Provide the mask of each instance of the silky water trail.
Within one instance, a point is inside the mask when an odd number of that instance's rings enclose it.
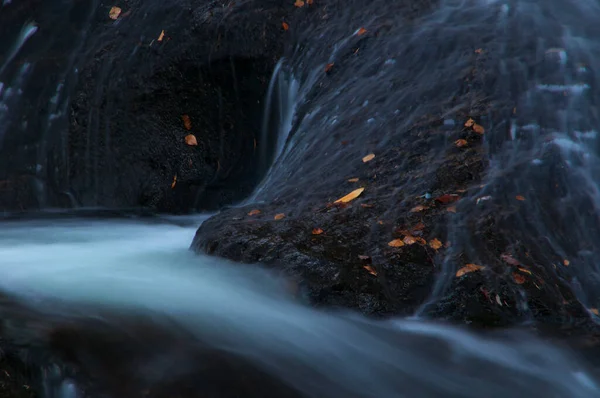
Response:
[[[593,372],[568,352],[516,331],[485,337],[460,328],[416,318],[374,321],[352,312],[316,310],[288,292],[284,278],[256,266],[241,266],[221,259],[195,254],[187,249],[197,227],[208,216],[163,218],[150,221],[67,219],[3,221],[0,226],[0,290],[39,317],[33,323],[56,325],[96,319],[107,325],[109,332],[136,335],[122,319],[124,313],[156,320],[157,326],[173,336],[188,335],[187,352],[200,351],[199,342],[238,356],[309,397],[482,397],[592,397],[600,395],[600,388]],[[540,145],[557,146],[579,189],[575,193],[596,194],[594,159],[595,130],[590,126],[573,127],[572,115],[581,106],[586,85],[577,78],[591,69],[583,69],[565,56],[577,57],[576,38],[566,35],[565,42],[539,51],[550,55],[548,79],[531,80],[532,90],[522,99],[524,107],[544,104],[543,111],[555,110],[551,140],[534,132],[541,127],[530,121],[515,120],[507,149],[499,149],[489,179],[516,164],[514,146],[531,154],[531,166],[541,166]],[[275,123],[280,132],[273,158],[274,166],[293,148],[293,137],[288,138],[296,105],[301,101],[303,89],[312,82],[299,83],[281,62],[275,72],[266,101],[265,124]],[[74,380],[65,380],[56,388],[47,387],[46,396],[74,398],[79,394]],[[20,94],[17,85],[27,76],[25,68],[10,88],[0,83],[3,109]],[[585,301],[596,290],[581,276],[580,300]],[[36,31],[26,26],[14,49]],[[566,91],[575,95],[555,100],[556,91]],[[446,281],[441,277],[438,291],[443,292]],[[161,369],[167,374],[181,369]],[[484,187],[478,197],[487,197]],[[262,186],[268,185],[269,172]],[[528,182],[521,178],[515,184]]]

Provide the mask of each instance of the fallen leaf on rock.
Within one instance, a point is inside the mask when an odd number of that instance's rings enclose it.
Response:
[[[521,265],[520,262],[510,255],[508,254],[503,254],[500,256],[503,261],[511,265],[517,266]]]
[[[456,206],[450,206],[445,209],[449,212],[456,213],[457,211]]]
[[[360,181],[359,180],[359,178],[351,178],[346,181],[353,183]]]
[[[515,272],[514,274],[513,272],[513,279],[515,282],[516,283],[520,285],[521,284],[525,283],[526,279],[523,275],[520,274]]]
[[[109,18],[113,20],[119,19],[118,18],[122,11],[122,9],[118,7],[114,6],[110,8],[109,14]]]
[[[366,33],[368,31],[364,28],[362,27],[356,32],[357,36],[360,36]]]
[[[375,206],[371,204],[361,204],[361,207],[366,208],[372,208]]]
[[[420,231],[424,229],[425,228],[425,224],[421,222],[417,224],[413,227],[412,228],[413,231]]]
[[[324,231],[322,229],[318,228],[314,228],[312,231],[312,234],[315,235],[319,235],[323,233]]]
[[[185,114],[181,116],[183,123],[186,130],[191,130],[192,126],[190,116],[186,114]]]
[[[358,255],[358,258],[362,260],[369,260],[370,258],[370,256],[364,255]]]
[[[524,201],[526,200],[524,196],[520,195],[518,195],[517,194],[516,199],[520,201]]]
[[[283,213],[279,213],[274,216],[274,220],[280,220],[284,218],[285,216],[285,214]]]
[[[173,180],[171,186],[172,189],[174,189],[176,185],[177,179],[177,175],[174,175]]]
[[[415,212],[420,212],[424,210],[429,209],[429,207],[421,205],[416,205],[418,206],[413,207],[410,211],[414,213]]]
[[[570,265],[570,261],[566,259],[563,260],[563,264],[564,266],[568,266]]]
[[[475,264],[465,264],[467,265],[459,269],[456,273],[456,277],[460,277],[466,274],[484,269],[486,267]]]
[[[314,0],[306,0],[306,2],[308,5],[312,5],[314,2]]]
[[[521,270],[520,271],[531,275],[532,273],[532,272],[524,268],[521,267],[517,269]]]
[[[257,215],[261,213],[261,211],[257,209],[255,209],[251,210],[248,214],[248,216],[252,216]]]
[[[416,243],[416,239],[412,236],[409,235],[404,237],[403,242],[407,245],[411,245],[415,243]]]
[[[458,147],[462,147],[467,145],[469,143],[464,139],[459,139],[454,142],[454,144]]]
[[[326,73],[330,71],[333,68],[334,64],[335,63],[328,63],[325,68],[324,70]]]
[[[197,146],[198,144],[196,137],[192,134],[190,134],[185,137],[185,143],[190,146]]]
[[[598,316],[599,314],[599,310],[595,308],[590,308],[590,311],[594,314]]]
[[[430,239],[429,246],[435,250],[437,250],[441,248],[442,246],[442,242],[436,238],[435,238],[431,240]]]
[[[298,7],[299,8],[303,7],[305,4],[303,0],[296,0],[294,4],[294,6]]]
[[[282,28],[286,31],[290,30],[289,29],[289,25],[286,22],[282,22]]]
[[[162,39],[163,41],[165,35],[165,31],[163,30],[162,30],[157,40],[158,42],[162,42]]]
[[[452,202],[458,201],[460,198],[460,196],[455,194],[445,194],[436,198],[435,200],[443,204],[446,204]]]
[[[389,242],[388,241],[388,246],[393,247],[400,247],[404,246],[404,242],[400,239],[395,239]]]
[[[473,124],[472,128],[474,132],[475,132],[479,134],[484,134],[485,130],[483,126],[477,124]]]
[[[365,188],[358,188],[341,198],[335,201],[334,203],[347,203],[355,199],[359,196],[361,195]]]
[[[365,164],[366,163],[374,159],[375,158],[375,154],[371,153],[372,154],[369,154],[362,158],[362,160]]]
[[[363,266],[364,269],[368,271],[371,275],[376,276],[377,276],[377,272],[376,271],[372,266],[368,265],[367,266]]]
[[[418,237],[413,238],[418,242],[416,243],[418,243],[422,245],[426,245],[427,243],[427,242],[424,238]]]
[[[475,121],[471,118],[470,118],[465,122],[464,126],[466,127],[470,127],[473,126],[474,122]]]

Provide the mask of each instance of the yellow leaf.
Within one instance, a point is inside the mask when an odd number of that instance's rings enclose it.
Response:
[[[261,213],[261,211],[257,209],[255,209],[251,210],[248,214],[248,216],[252,216],[257,215]]]
[[[113,20],[119,19],[118,18],[122,11],[122,9],[118,7],[114,6],[110,8],[109,14],[109,18]]]
[[[403,243],[402,239],[395,239],[389,242],[388,241],[388,246],[393,247],[400,247],[404,246],[404,241]]]
[[[186,114],[185,114],[181,117],[184,124],[185,129],[187,130],[191,130],[192,126],[190,116]]]
[[[474,122],[475,121],[471,118],[470,118],[465,122],[464,126],[466,127],[470,127],[473,126]]]
[[[483,126],[477,124],[473,124],[472,128],[474,129],[472,130],[479,134],[484,134],[485,130]]]
[[[296,0],[294,4],[296,7],[300,8],[304,6],[305,4],[303,0]]]
[[[274,216],[274,220],[280,220],[284,218],[285,216],[285,214],[283,213],[279,213]]]
[[[411,212],[420,212],[429,208],[429,207],[421,205],[418,205],[411,209]]]
[[[517,269],[521,270],[520,271],[531,275],[532,273],[532,272],[524,268],[521,267]]]
[[[355,199],[359,196],[361,195],[365,188],[358,188],[341,198],[335,201],[334,203],[347,203]]]
[[[353,183],[360,181],[359,180],[359,178],[351,178],[346,181]]]
[[[362,160],[365,164],[366,163],[374,159],[375,158],[375,154],[371,153],[372,154],[369,154],[362,158]]]
[[[520,195],[518,195],[517,194],[516,199],[520,201],[524,201],[526,200],[524,196]]]
[[[460,277],[468,273],[484,269],[486,267],[475,264],[465,264],[467,265],[459,269],[456,273],[456,277]]]
[[[165,33],[165,32],[166,31],[162,30],[157,40],[159,42],[160,42],[164,39]]]
[[[315,235],[319,235],[323,233],[324,231],[322,229],[318,228],[314,228],[312,231],[312,234]]]
[[[175,175],[172,182],[171,187],[173,189],[175,188],[177,180],[177,175]]]
[[[468,142],[464,139],[459,139],[454,142],[454,144],[458,147],[462,147],[468,145]]]
[[[368,265],[367,266],[363,266],[363,268],[367,270],[371,275],[377,276],[377,272],[376,271],[372,266]]]
[[[185,143],[190,146],[196,146],[198,145],[197,140],[195,136],[191,134],[190,134],[185,137]]]
[[[441,248],[442,247],[442,243],[443,242],[439,241],[436,237],[429,242],[429,246],[435,250],[437,250]]]

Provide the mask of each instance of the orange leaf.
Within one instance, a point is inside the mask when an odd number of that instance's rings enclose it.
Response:
[[[467,265],[459,269],[456,273],[456,277],[460,277],[468,273],[481,270],[485,268],[486,267],[475,264],[465,264]]]
[[[446,204],[452,202],[454,202],[460,199],[460,196],[455,194],[445,194],[438,197],[435,200],[441,203]]]
[[[286,31],[290,30],[289,29],[289,25],[286,22],[282,22],[282,28]]]
[[[412,244],[416,243],[416,239],[413,237],[409,235],[408,235],[404,237],[403,242],[404,243],[408,245],[412,245]]]
[[[312,5],[314,1],[315,0],[306,0],[306,2],[308,5]]]
[[[371,275],[377,276],[377,272],[376,271],[372,266],[368,265],[367,266],[363,266],[364,269],[368,271]]]
[[[184,124],[185,129],[187,130],[191,130],[192,126],[190,116],[186,114],[182,115],[181,117]]]
[[[526,200],[524,196],[520,195],[518,195],[517,194],[516,199],[520,201],[524,201]]]
[[[458,147],[462,147],[468,145],[468,142],[464,139],[459,139],[454,142],[454,144]]]
[[[360,181],[359,180],[359,178],[351,178],[346,181],[353,183]]]
[[[285,216],[285,214],[283,213],[279,213],[274,216],[274,220],[280,220],[284,218]]]
[[[303,7],[305,4],[303,0],[296,0],[294,4],[294,6],[298,7],[299,8]]]
[[[314,228],[312,231],[312,234],[315,235],[319,235],[323,233],[324,231],[322,229],[318,228]]]
[[[177,175],[174,175],[173,182],[172,180],[171,188],[174,189],[176,185],[177,179]]]
[[[473,126],[474,122],[475,121],[471,118],[470,118],[465,122],[464,126],[466,127],[470,127]]]
[[[457,211],[456,206],[450,206],[445,209],[449,212],[456,213]]]
[[[421,231],[425,228],[425,224],[421,222],[411,228],[414,231]]]
[[[191,134],[190,134],[185,137],[185,143],[190,146],[196,146],[198,145],[197,140],[195,136]]]
[[[388,246],[393,247],[400,247],[404,246],[404,242],[400,239],[395,239],[389,242],[388,241]]]
[[[255,209],[251,210],[248,214],[248,216],[252,216],[257,215],[261,213],[261,211],[257,209]]]
[[[436,238],[434,238],[429,242],[429,246],[435,250],[437,250],[441,248],[442,246],[442,242]]]
[[[324,71],[327,73],[328,72],[333,68],[334,64],[335,63],[328,63],[326,66]]]
[[[362,158],[363,163],[366,163],[374,159],[375,158],[375,154],[371,153],[372,154],[366,155],[366,156]]]
[[[365,188],[358,188],[341,198],[335,201],[334,203],[347,203],[355,199],[359,196],[361,195]]]
[[[473,124],[472,128],[474,129],[472,130],[479,134],[484,134],[485,130],[483,126],[477,124]]]
[[[418,243],[422,245],[426,245],[427,243],[428,242],[424,239],[420,237],[416,237],[415,239],[417,242]]]
[[[523,275],[520,274],[515,272],[514,274],[513,272],[513,279],[515,282],[516,283],[520,285],[521,284],[525,283],[526,279]]]
[[[563,260],[563,264],[564,266],[568,266],[570,265],[570,261],[566,259]]]
[[[357,36],[360,36],[366,33],[368,31],[365,28],[361,27],[357,32]]]
[[[594,314],[598,316],[599,314],[599,313],[598,309],[594,308],[590,308],[590,311]]]
[[[163,41],[165,35],[165,31],[163,30],[162,30],[157,40],[158,42],[162,42],[162,39]]]
[[[113,20],[119,19],[118,18],[122,11],[122,9],[118,7],[114,6],[110,8],[109,14],[109,18]]]
[[[424,210],[429,209],[429,207],[421,205],[420,205],[413,207],[411,210],[411,212],[420,212]]]

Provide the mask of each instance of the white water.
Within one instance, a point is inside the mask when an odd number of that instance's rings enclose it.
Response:
[[[279,279],[253,266],[234,265],[219,259],[195,255],[187,250],[196,226],[182,227],[167,223],[157,225],[131,221],[77,221],[0,223],[0,290],[15,294],[25,303],[51,317],[55,315],[77,321],[101,316],[108,323],[119,323],[117,314],[124,311],[139,314],[166,316],[176,322],[163,327],[184,329],[200,340],[247,358],[262,368],[312,397],[507,397],[591,397],[600,395],[600,390],[582,366],[556,349],[524,336],[494,341],[447,326],[420,321],[399,320],[376,323],[353,314],[327,313],[304,306],[290,296]],[[52,307],[50,299],[61,300],[60,310]],[[194,350],[195,342],[190,340],[190,353]],[[120,324],[115,333],[128,326]]]

